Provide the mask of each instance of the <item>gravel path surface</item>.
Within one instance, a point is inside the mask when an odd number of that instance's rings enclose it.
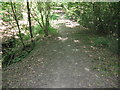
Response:
[[[57,22],[58,25],[52,24],[56,26],[60,35],[53,38],[46,39],[38,43],[38,44],[35,49],[30,55],[20,62],[16,63],[11,65],[5,69],[3,69],[3,87],[18,88],[106,88],[117,87],[117,85],[111,80],[106,77],[105,77],[98,72],[91,69],[91,65],[92,67],[93,63],[91,63],[91,58],[87,56],[80,41],[76,39],[76,38],[72,36],[72,33],[76,33],[77,32],[81,29],[85,29],[84,28],[80,28],[77,23],[67,20],[61,20],[63,19],[55,21],[53,23]]]

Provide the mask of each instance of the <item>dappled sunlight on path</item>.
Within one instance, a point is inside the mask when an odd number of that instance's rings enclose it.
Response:
[[[98,72],[92,70],[91,67],[93,65],[91,62],[92,58],[88,57],[85,51],[84,50],[85,46],[82,46],[81,41],[72,35],[72,34],[80,31],[81,29],[80,25],[75,22],[68,20],[64,20],[63,16],[58,20],[52,21],[52,25],[56,27],[58,31],[59,35],[53,39],[54,38],[50,38],[46,40],[40,41],[33,52],[26,58],[22,61],[18,63],[12,65],[4,71],[3,72],[3,78],[4,78],[3,82],[3,86],[6,87],[11,87],[22,88],[20,87],[27,88],[106,88],[117,87],[117,85],[111,80],[109,80]]]
[[[81,25],[77,23],[77,22],[69,20],[70,19],[65,19],[65,16],[63,15],[57,20],[55,20],[51,21],[53,27],[55,27],[57,25],[58,28],[59,26],[59,24],[63,24],[67,27],[73,28]]]

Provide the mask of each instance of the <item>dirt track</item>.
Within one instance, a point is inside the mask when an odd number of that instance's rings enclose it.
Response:
[[[4,71],[3,72],[3,87],[7,87],[26,88],[106,88],[117,87],[117,85],[111,80],[107,79],[107,77],[102,76],[99,72],[91,70],[91,66],[93,65],[91,62],[92,59],[85,54],[87,53],[85,53],[82,45],[80,40],[76,39],[76,37],[73,37],[72,34],[77,32],[81,29],[84,29],[77,26],[77,27],[72,26],[73,22],[72,22],[68,20],[61,20],[63,19],[56,21],[59,25],[55,27],[57,28],[60,35],[54,38],[50,38],[46,40],[39,42],[34,51],[27,57],[22,61],[18,63],[14,64],[13,64],[10,66]]]

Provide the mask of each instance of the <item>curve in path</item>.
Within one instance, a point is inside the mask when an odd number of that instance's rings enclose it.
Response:
[[[76,33],[77,32],[81,29],[83,29],[82,27],[80,28],[77,23],[68,20],[64,20],[62,19],[57,21],[59,25],[56,25],[54,24],[58,30],[60,36],[56,37],[57,38],[52,38],[39,42],[39,44],[37,45],[35,50],[27,57],[22,61],[18,63],[14,64],[13,64],[7,68],[3,72],[3,87],[7,87],[26,88],[104,88],[117,87],[112,81],[103,76],[99,73],[90,69],[90,68],[93,64],[91,62],[91,58],[90,58],[85,54],[80,41],[75,39],[76,38],[72,36],[72,33]],[[76,25],[76,26],[73,25],[77,24]]]

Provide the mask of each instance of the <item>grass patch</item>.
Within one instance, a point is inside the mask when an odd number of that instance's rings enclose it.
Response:
[[[44,32],[42,28],[38,25],[37,24],[34,28],[33,32],[35,36],[36,35],[39,34],[41,36],[45,35],[44,34]],[[58,34],[56,29],[50,26],[48,29],[48,33],[51,35],[55,35]]]

